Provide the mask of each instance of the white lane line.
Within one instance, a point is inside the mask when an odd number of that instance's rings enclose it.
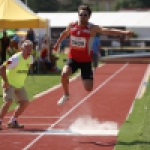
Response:
[[[69,130],[60,130],[62,129],[58,130],[59,129],[55,130],[47,130],[45,131],[45,135],[60,135],[65,136],[63,135],[68,136],[117,136],[118,132],[118,130],[77,130],[74,132],[73,132]],[[33,130],[35,131],[19,131],[6,133],[2,132],[0,135],[21,135],[19,134],[24,135],[38,135],[42,133],[42,130],[41,132],[37,130],[38,131]]]
[[[141,98],[142,95],[141,94],[143,87],[148,86],[143,83],[149,82],[148,81],[150,73],[150,64],[148,65],[142,80],[136,95],[135,98],[136,99],[137,98]],[[142,94],[143,94],[143,93],[142,92]]]
[[[140,93],[144,84],[146,76],[149,75],[150,65],[150,64],[149,64],[145,72],[142,80],[137,92],[135,96],[135,98],[132,104],[126,117],[126,121],[128,119],[130,114],[132,113],[135,102],[136,99],[140,97]]]
[[[32,119],[46,119],[44,118],[51,119],[57,119],[61,117],[59,116],[20,116],[19,119],[24,118],[28,118],[26,119],[30,118],[29,119],[31,118]],[[13,116],[7,116],[4,118],[9,118]]]
[[[67,112],[55,122],[53,122],[55,123],[51,125],[47,130],[50,130],[56,125],[60,122],[72,112],[79,106],[84,102],[95,93],[107,83],[112,79],[119,73],[123,70],[124,70],[125,66],[126,68],[128,64],[124,64],[123,66],[112,75],[107,79],[100,85],[90,93],[78,103],[74,106]],[[42,133],[31,142],[24,148],[23,149],[23,150],[27,150],[29,148],[35,143],[43,136],[45,135],[45,132]]]

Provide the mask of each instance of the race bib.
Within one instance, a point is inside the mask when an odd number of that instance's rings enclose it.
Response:
[[[86,39],[82,37],[77,37],[71,36],[71,45],[72,47],[81,48],[85,48],[86,46]]]

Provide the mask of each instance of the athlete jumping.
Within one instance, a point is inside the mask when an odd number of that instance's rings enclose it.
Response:
[[[54,49],[57,50],[61,41],[70,35],[70,43],[69,47],[70,49],[68,55],[68,59],[65,66],[63,68],[61,76],[61,80],[64,92],[64,94],[58,102],[59,103],[56,104],[61,105],[67,100],[69,100],[69,76],[76,72],[79,69],[81,69],[81,76],[85,90],[90,92],[93,88],[93,81],[92,60],[92,50],[91,52],[93,40],[96,33],[105,34],[109,35],[116,36],[124,35],[130,37],[133,33],[132,31],[128,31],[113,29],[104,28],[98,25],[95,25],[89,22],[90,17],[92,13],[92,12],[89,6],[85,5],[82,5],[78,7],[78,21],[70,23],[66,28],[60,35],[55,45],[54,44]]]

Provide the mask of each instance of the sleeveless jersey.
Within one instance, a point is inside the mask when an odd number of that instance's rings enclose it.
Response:
[[[32,61],[30,56],[29,58],[25,60],[22,56],[21,52],[18,53],[15,55],[18,55],[19,61],[18,60],[18,64],[15,68],[11,69],[7,69],[6,72],[6,74],[9,84],[12,85],[17,88],[20,88],[24,86],[24,82],[26,78],[28,73],[29,67]]]
[[[70,49],[68,55],[68,57],[74,59],[75,61],[82,62],[87,62],[92,61],[92,53],[91,49],[93,37],[92,39],[90,33],[90,28],[92,24],[89,23],[87,26],[83,27],[79,27],[77,22],[75,23],[73,23],[70,30]]]

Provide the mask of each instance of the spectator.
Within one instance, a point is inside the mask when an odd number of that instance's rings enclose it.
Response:
[[[62,42],[60,44],[59,52],[62,53],[64,53],[66,45],[66,39],[62,40]]]
[[[42,39],[41,49],[43,50],[44,49],[48,49],[47,42],[47,40],[46,39]]]
[[[49,58],[51,62],[51,71],[60,71],[60,69],[57,65],[57,61],[59,58],[54,55],[53,50],[53,46],[51,43],[50,48]]]
[[[57,62],[58,58],[53,54],[53,47],[54,46],[50,45],[50,49],[49,50],[51,51],[48,52],[48,49],[45,47],[43,48],[40,54],[40,59],[42,63],[42,65],[44,69],[44,71],[60,71],[60,70],[57,66]]]
[[[39,60],[42,66],[43,71],[45,72],[46,71],[50,71],[51,67],[51,63],[48,57],[48,51],[47,42],[45,39],[42,44],[42,48],[40,54]]]
[[[7,57],[6,55],[7,59],[17,52],[18,52],[18,47],[16,41],[12,39],[9,44],[8,48],[6,49],[7,53],[7,55],[6,53]]]
[[[38,55],[36,47],[37,47],[37,43],[35,42],[33,45],[33,49],[31,54],[33,57],[34,61],[32,67],[33,68],[31,68],[29,73],[33,74],[34,73],[38,73]]]
[[[120,44],[120,49],[123,50],[123,48],[125,37],[126,36],[123,35],[119,36]]]
[[[2,49],[1,54],[1,64],[6,61],[6,49],[8,48],[10,41],[9,37],[7,35],[6,31],[3,31],[3,36],[0,40],[1,40],[1,45]]]
[[[27,34],[26,39],[32,41],[33,44],[35,41],[35,34],[32,28],[30,28],[27,32]]]
[[[19,38],[17,34],[15,34],[13,38],[13,39],[18,45],[19,41]]]
[[[97,68],[100,55],[100,51],[101,45],[99,37],[99,34],[95,34],[97,35],[94,37],[92,48],[93,52],[92,57],[93,65],[94,69],[93,72],[96,72],[96,68]]]
[[[37,59],[37,55],[36,48],[37,44],[36,41],[33,45],[32,55],[35,61]]]

